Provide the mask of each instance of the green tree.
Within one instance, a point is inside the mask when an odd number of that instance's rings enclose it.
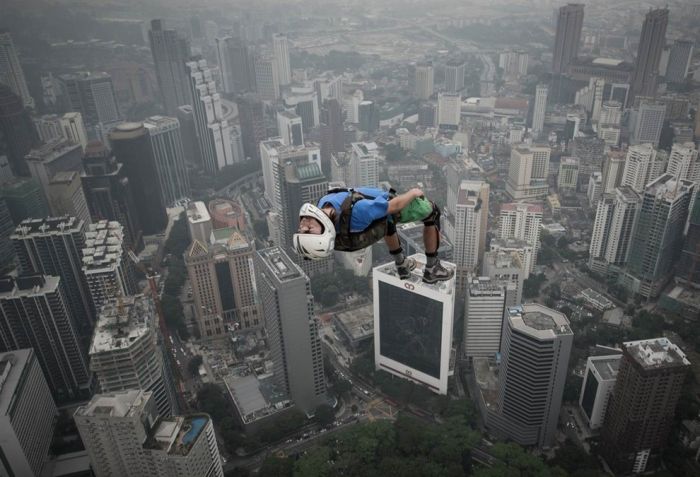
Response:
[[[194,355],[189,361],[187,365],[188,370],[191,376],[195,377],[199,377],[199,368],[203,363],[203,359],[201,355]]]
[[[398,162],[403,160],[406,158],[406,154],[404,150],[399,145],[393,144],[387,144],[384,148],[385,157],[387,161],[394,162]]]
[[[335,419],[334,411],[332,407],[326,404],[323,404],[318,406],[315,410],[315,420],[323,427],[327,426],[333,423]]]
[[[218,385],[208,383],[210,384],[205,384],[197,391],[197,408],[201,411],[210,415],[214,421],[217,424],[226,417],[233,414],[230,404],[223,391]]]
[[[554,458],[548,461],[549,466],[558,466],[572,474],[578,471],[593,471],[597,472],[599,469],[599,465],[598,461],[595,457],[588,454],[582,449],[571,442],[567,440],[564,444],[557,449]]]
[[[282,458],[270,456],[264,460],[259,472],[258,473],[258,477],[292,477],[294,473],[294,461],[288,458]]]
[[[525,281],[523,287],[523,294],[524,298],[534,298],[538,296],[541,287],[546,280],[545,274],[541,273],[536,275],[532,274]]]

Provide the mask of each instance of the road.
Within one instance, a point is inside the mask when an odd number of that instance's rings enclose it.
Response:
[[[237,189],[241,185],[252,180],[256,177],[262,175],[262,171],[260,170],[246,175],[242,177],[222,188],[214,192],[217,196],[221,195],[230,196],[232,189]]]

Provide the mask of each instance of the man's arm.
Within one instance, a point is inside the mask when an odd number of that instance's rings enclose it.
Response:
[[[419,197],[422,197],[424,194],[422,190],[418,188],[414,188],[403,194],[397,196],[391,199],[388,204],[387,214],[390,215],[395,214],[407,207],[410,202]]]

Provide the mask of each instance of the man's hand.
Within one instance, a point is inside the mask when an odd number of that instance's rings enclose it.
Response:
[[[420,197],[425,196],[422,190],[418,188],[414,188],[403,194],[397,196],[390,200],[389,203],[387,213],[389,215],[398,213],[404,208],[413,200]]]
[[[410,190],[409,189],[408,193],[412,198],[413,199],[423,197],[424,195],[423,191],[419,188],[414,188]]]

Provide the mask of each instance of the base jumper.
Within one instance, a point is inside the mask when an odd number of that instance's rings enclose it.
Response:
[[[399,277],[403,279],[409,278],[417,263],[411,258],[405,257],[396,232],[396,223],[404,223],[422,221],[424,225],[423,237],[427,261],[423,276],[423,282],[431,284],[452,279],[453,271],[442,266],[438,257],[438,249],[440,241],[440,210],[435,204],[425,198],[422,190],[415,188],[396,196],[394,191],[386,192],[379,189],[361,187],[356,189],[337,188],[331,190],[319,200],[317,204],[306,203],[300,208],[298,233],[294,234],[293,241],[295,251],[306,259],[317,260],[329,257],[333,250],[346,252],[360,250],[375,243],[384,238],[390,253],[394,259]]]

